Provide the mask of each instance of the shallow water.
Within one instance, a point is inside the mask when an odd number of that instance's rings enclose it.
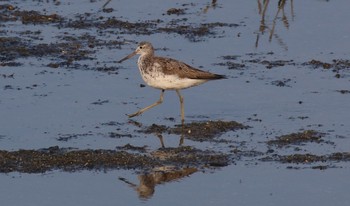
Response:
[[[250,129],[224,133],[219,139],[230,139],[237,143],[228,145],[210,142],[201,142],[185,139],[185,144],[197,148],[228,152],[234,147],[241,149],[252,149],[264,152],[269,149],[265,142],[278,136],[310,129],[326,133],[325,139],[334,144],[308,144],[279,150],[279,154],[289,154],[301,147],[301,152],[322,155],[338,152],[349,152],[350,144],[349,137],[350,95],[339,90],[349,91],[349,67],[338,70],[318,68],[306,63],[315,60],[331,63],[333,59],[349,60],[350,32],[348,25],[350,3],[346,0],[334,1],[286,1],[284,11],[280,10],[276,19],[277,1],[270,1],[265,16],[266,30],[260,32],[261,22],[257,1],[218,1],[197,3],[184,1],[162,3],[153,0],[140,7],[140,1],[112,1],[105,7],[115,9],[110,13],[102,12],[101,8],[105,1],[80,2],[60,1],[59,5],[49,2],[26,1],[21,3],[9,1],[5,2],[24,10],[45,10],[48,15],[54,13],[72,20],[89,12],[93,16],[114,17],[133,22],[163,20],[158,26],[169,26],[169,20],[178,20],[178,25],[194,25],[219,22],[238,25],[231,27],[215,27],[212,34],[194,37],[173,33],[153,31],[149,34],[135,34],[112,29],[59,27],[55,24],[23,24],[19,21],[0,22],[3,29],[1,37],[19,37],[32,43],[64,42],[63,37],[78,37],[86,33],[103,41],[117,40],[130,42],[130,44],[93,46],[91,58],[78,61],[78,66],[53,68],[46,66],[50,63],[63,61],[58,56],[28,57],[13,60],[23,65],[15,67],[5,65],[0,67],[0,117],[0,150],[38,149],[54,146],[84,149],[111,149],[128,144],[135,146],[147,145],[150,152],[162,146],[155,135],[138,133],[139,128],[130,123],[126,115],[159,99],[159,91],[146,87],[139,87],[143,83],[136,66],[136,57],[119,65],[114,62],[130,53],[139,41],[146,40],[152,42],[161,56],[169,56],[213,72],[230,76],[225,80],[212,82],[184,91],[186,121],[233,120],[248,125]],[[309,164],[284,164],[276,162],[262,162],[254,158],[246,158],[219,169],[205,169],[177,180],[156,185],[153,194],[141,199],[135,189],[117,178],[122,177],[137,185],[142,171],[127,170],[85,171],[70,173],[55,170],[44,174],[23,174],[17,173],[1,174],[0,198],[5,205],[96,205],[137,204],[162,205],[226,205],[234,203],[240,205],[345,205],[349,202],[348,193],[349,163],[345,161],[316,164],[331,166],[325,170],[312,169]],[[166,92],[164,103],[134,119],[143,125],[162,124],[171,126],[180,122],[178,98],[174,92]],[[178,147],[178,135],[164,135],[165,147]],[[217,64],[229,62],[244,64],[245,67],[232,69]],[[166,15],[169,8],[185,9],[183,15]],[[267,62],[288,61],[284,65],[267,68]],[[20,32],[29,31],[41,31],[38,39]],[[112,138],[108,135],[113,131],[133,137]],[[111,72],[101,72],[95,68],[116,66]],[[237,57],[233,60],[225,60],[223,56]],[[116,125],[105,124],[116,121]],[[275,22],[275,27],[269,40]]]

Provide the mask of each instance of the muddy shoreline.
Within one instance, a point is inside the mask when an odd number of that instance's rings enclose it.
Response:
[[[192,167],[198,170],[209,169],[214,169],[218,167],[223,167],[240,162],[248,162],[256,164],[261,164],[264,162],[275,162],[283,164],[290,163],[295,166],[286,165],[286,168],[299,169],[305,168],[318,169],[323,169],[338,167],[333,163],[346,162],[350,161],[350,153],[346,152],[341,152],[323,155],[316,155],[304,150],[302,154],[300,147],[308,143],[315,144],[334,144],[334,143],[323,139],[325,135],[316,131],[310,130],[298,133],[289,134],[278,137],[274,140],[270,140],[265,143],[269,148],[267,151],[243,150],[241,148],[233,146],[234,141],[225,140],[221,141],[220,136],[229,130],[231,131],[249,128],[236,122],[214,121],[208,122],[198,122],[185,124],[185,129],[182,129],[185,142],[187,138],[196,141],[204,142],[203,141],[220,143],[228,145],[233,148],[231,152],[225,153],[214,151],[197,149],[193,147],[181,145],[175,148],[169,147],[165,147],[163,143],[159,149],[151,151],[146,146],[142,147],[134,146],[130,144],[118,147],[114,150],[92,149],[80,150],[72,148],[61,148],[57,146],[36,150],[0,151],[0,173],[16,172],[29,173],[41,173],[56,170],[71,172],[86,170],[102,171],[114,169],[133,169],[142,173],[146,173],[156,167],[165,167],[170,165],[175,168],[185,168]],[[174,132],[174,133],[181,136],[180,126],[169,127],[154,124],[137,132],[147,134],[152,133],[162,138],[162,134],[166,135]],[[287,155],[281,155],[285,148],[294,147],[295,153]]]

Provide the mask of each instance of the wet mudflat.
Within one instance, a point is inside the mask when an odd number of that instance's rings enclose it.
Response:
[[[160,4],[155,0],[141,7],[138,1],[113,1],[69,2],[65,1],[40,2],[30,1],[23,2],[5,1],[0,4],[0,87],[1,91],[0,102],[0,146],[1,198],[6,204],[69,203],[92,205],[96,202],[110,204],[123,203],[127,204],[176,205],[200,204],[205,205],[224,205],[233,204],[250,205],[264,202],[276,205],[286,204],[343,205],[348,202],[347,192],[350,186],[344,179],[349,178],[350,145],[349,138],[350,95],[349,78],[349,32],[344,25],[349,17],[348,12],[326,15],[335,8],[340,10],[348,7],[348,1],[331,2],[327,1],[295,2],[291,1],[236,1],[212,1],[197,3],[184,1]],[[157,100],[159,92],[144,85],[136,67],[136,58],[121,64],[115,63],[143,40],[153,42],[158,55],[179,59],[201,69],[227,75],[228,79],[184,90],[186,123],[181,126],[178,98],[170,91],[165,93],[165,102],[133,120],[125,116]],[[33,186],[36,192],[47,195],[48,199],[33,194]],[[74,193],[75,197],[58,195],[58,191],[65,194]],[[67,183],[74,183],[67,191]],[[314,12],[304,8],[315,8]]]
[[[172,148],[165,148],[162,133],[178,132],[179,128],[166,128],[155,125],[152,125],[145,130],[139,132],[154,133],[159,137],[162,147],[151,152],[148,151],[147,146],[142,147],[138,147],[128,144],[117,147],[117,150],[90,149],[86,150],[79,150],[72,148],[59,148],[58,146],[36,150],[0,151],[1,162],[0,163],[1,172],[7,173],[12,172],[41,173],[53,170],[60,170],[72,172],[82,170],[92,170],[133,169],[145,172],[155,167],[165,167],[169,164],[176,168],[185,168],[189,167],[200,168],[221,167],[233,164],[235,160],[239,160],[243,157],[247,157],[252,158],[251,161],[274,161],[282,163],[295,163],[299,164],[316,163],[322,162],[322,165],[312,165],[311,168],[316,169],[326,169],[330,167],[335,167],[333,162],[345,162],[350,161],[350,152],[340,152],[324,155],[315,155],[310,153],[300,154],[279,155],[276,148],[288,147],[310,143],[316,143],[335,144],[332,142],[325,142],[322,138],[323,134],[320,134],[314,131],[307,131],[280,136],[275,140],[269,140],[266,145],[273,145],[274,149],[270,149],[265,152],[261,152],[253,150],[240,150],[239,147],[235,148],[229,153],[223,153],[207,150],[202,150],[187,146],[182,146],[184,139],[180,140],[180,147]],[[203,141],[216,142],[228,144],[234,142],[229,140],[216,140],[215,135],[209,130],[216,130],[221,127],[222,129],[226,123],[220,122],[207,122],[205,123],[193,123],[185,125],[181,130],[185,130],[181,138],[187,138],[194,141]],[[210,128],[209,124],[214,124],[216,127]],[[237,125],[233,128],[239,128],[243,125]],[[302,150],[296,146],[295,151]],[[296,170],[301,166],[295,166]]]

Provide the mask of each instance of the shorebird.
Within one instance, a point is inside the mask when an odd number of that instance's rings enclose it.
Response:
[[[161,92],[159,100],[152,104],[132,114],[128,115],[129,118],[140,115],[151,108],[155,107],[163,102],[163,97],[165,90],[175,90],[178,96],[180,101],[181,117],[182,125],[184,122],[184,98],[180,95],[180,90],[199,85],[206,82],[210,80],[224,79],[227,76],[212,73],[194,68],[187,64],[177,60],[169,58],[163,57],[159,57],[154,55],[154,49],[151,43],[143,41],[144,42],[139,43],[135,51],[119,61],[117,62],[120,63],[132,57],[137,54],[141,55],[139,56],[137,64],[141,75],[146,84],[154,88],[162,90]]]

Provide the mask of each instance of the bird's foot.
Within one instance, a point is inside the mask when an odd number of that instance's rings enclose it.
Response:
[[[137,116],[141,114],[142,113],[138,111],[138,112],[132,114],[126,115],[130,118]]]

